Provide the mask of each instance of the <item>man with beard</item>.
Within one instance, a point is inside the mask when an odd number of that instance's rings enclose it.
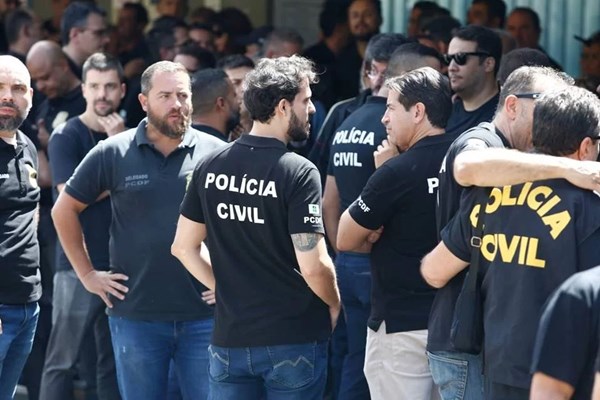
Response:
[[[97,390],[99,399],[112,399],[119,398],[112,347],[104,304],[100,298],[87,291],[78,279],[62,248],[58,246],[58,253],[54,283],[53,310],[53,324],[49,340],[41,388],[43,399],[71,399],[73,395],[73,374],[85,338],[90,335],[95,338],[97,355]],[[65,184],[85,155],[101,141],[125,130],[123,119],[116,112],[125,93],[123,69],[116,58],[96,52],[83,63],[82,90],[87,105],[84,113],[69,120],[53,131],[48,147],[53,185],[58,195],[64,188]],[[102,196],[81,213],[79,218],[87,249],[95,269],[109,271],[109,226],[111,217],[110,200],[108,196]]]
[[[361,77],[360,73],[368,44],[370,39],[379,32],[379,27],[382,23],[381,10],[381,5],[379,0],[353,0],[348,7],[348,25],[353,39],[349,45],[341,52],[335,64],[334,85],[334,90],[337,96],[337,100],[342,100],[356,96],[359,93]]]
[[[36,223],[35,219],[40,192],[37,182],[38,160],[35,145],[18,129],[28,114],[32,103],[32,92],[29,73],[23,63],[13,56],[0,56],[0,139],[0,251],[0,398],[9,399],[13,397],[20,374],[31,350],[39,312],[38,301],[41,295],[38,243],[36,237]]]
[[[290,140],[305,140],[310,132],[309,117],[315,110],[311,100],[310,83],[316,78],[312,62],[298,56],[261,60],[255,69],[246,76],[244,101],[254,122],[251,132],[201,161],[196,168],[183,202],[172,252],[197,279],[217,293],[215,328],[210,347],[209,374],[212,399],[323,399],[327,373],[327,341],[339,315],[340,303],[333,264],[327,253],[321,216],[321,195],[319,174],[314,164],[285,148]],[[210,245],[211,261],[202,258],[200,251],[205,238]]]
[[[220,69],[207,69],[196,72],[192,77],[192,103],[193,107],[192,120],[192,127],[198,130],[209,134],[223,141],[228,142],[228,135],[238,124],[240,120],[240,104],[236,97],[236,91],[226,73]]]
[[[184,399],[207,398],[207,346],[213,323],[212,311],[204,301],[212,302],[210,292],[192,278],[169,252],[179,208],[187,183],[196,164],[207,154],[221,145],[219,140],[190,128],[192,110],[190,77],[182,65],[162,60],[148,67],[142,75],[139,99],[148,116],[137,127],[100,142],[89,152],[65,185],[53,210],[53,217],[62,246],[79,279],[87,290],[100,296],[108,307],[109,323],[115,355],[119,388],[123,399],[166,399],[169,364],[173,360]],[[110,194],[112,211],[110,230],[110,271],[96,270],[84,242],[79,215],[108,190]]]

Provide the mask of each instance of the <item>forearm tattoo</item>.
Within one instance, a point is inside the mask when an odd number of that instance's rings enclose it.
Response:
[[[295,249],[300,250],[298,251],[304,252],[309,251],[316,247],[317,243],[321,236],[321,235],[314,233],[302,233],[300,234],[292,234],[291,236]]]

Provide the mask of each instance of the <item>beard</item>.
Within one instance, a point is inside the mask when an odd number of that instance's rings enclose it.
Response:
[[[240,123],[240,112],[238,111],[232,111],[229,116],[226,122],[226,133],[228,133],[235,129]]]
[[[0,131],[16,131],[20,127],[23,122],[25,118],[22,111],[13,103],[9,102],[0,103],[0,107],[11,108],[16,110],[17,114],[14,116],[0,115]]]
[[[97,116],[104,117],[109,115],[116,111],[113,102],[109,101],[105,99],[94,100],[94,112]],[[102,102],[108,105],[109,107],[104,110],[100,110],[96,108],[96,104]]]
[[[302,141],[308,138],[309,134],[309,123],[302,123],[293,111],[289,124],[287,135],[292,141]]]
[[[172,109],[162,117],[155,113],[148,103],[148,110],[147,112],[148,122],[156,128],[163,135],[173,139],[181,139],[189,127],[191,121],[190,117],[191,113],[191,108],[186,111],[182,109],[179,111]],[[180,116],[179,120],[172,123],[168,121],[169,116],[176,114]]]

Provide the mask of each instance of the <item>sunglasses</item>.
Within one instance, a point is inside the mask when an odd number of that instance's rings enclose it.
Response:
[[[492,56],[486,52],[461,52],[453,54],[446,54],[442,55],[444,62],[449,65],[453,59],[456,64],[461,66],[466,64],[468,56],[476,56],[483,57],[483,56],[487,57]]]
[[[542,95],[542,93],[522,93],[518,94],[514,94],[514,96],[518,98],[531,99],[539,99]]]

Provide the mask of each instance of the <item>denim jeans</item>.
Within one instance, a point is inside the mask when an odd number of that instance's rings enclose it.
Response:
[[[213,318],[188,321],[146,321],[110,316],[109,322],[116,362],[119,387],[123,400],[163,400],[167,397],[169,370],[172,359],[183,400],[202,400],[208,398],[208,379],[207,375],[208,355],[207,350],[214,323]]]
[[[0,304],[0,319],[2,323],[3,332],[0,336],[0,400],[8,400],[12,399],[20,376],[28,356],[32,348],[37,323],[39,314],[39,307],[37,302],[20,305],[10,305]]]
[[[337,256],[335,261],[341,300],[345,317],[348,345],[348,352],[344,360],[338,399],[344,400],[361,400],[370,398],[368,384],[363,372],[367,332],[367,324],[371,307],[371,267],[369,254],[362,254],[341,252]]]
[[[107,318],[105,311],[106,307],[100,297],[87,291],[81,283],[73,270],[57,272],[54,277],[54,288],[52,322],[52,328],[47,350],[41,387],[41,397],[46,400],[66,400],[73,399],[73,379],[76,364],[82,355],[84,339],[91,339],[90,343],[95,344],[92,348],[91,354],[96,361],[95,376],[90,376],[91,383],[97,387],[98,400],[114,400],[119,398],[114,357]]]
[[[481,355],[475,355],[466,353],[452,352],[443,352],[428,352],[429,364],[432,376],[434,381],[438,387],[443,400],[479,400],[483,398],[483,386],[482,363]]]
[[[327,342],[311,342],[313,343],[259,347],[225,348],[212,345],[209,348],[209,370],[210,392],[209,400],[258,400],[262,399],[273,400],[322,400],[327,378]]]

